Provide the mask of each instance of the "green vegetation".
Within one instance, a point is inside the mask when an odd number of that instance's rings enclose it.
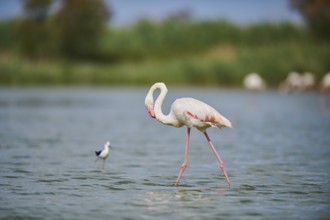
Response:
[[[22,23],[21,19],[0,22],[0,84],[5,85],[112,85],[116,84],[135,85],[141,85],[150,84],[156,81],[161,81],[178,85],[203,85],[240,86],[244,76],[251,72],[258,72],[270,86],[275,86],[286,77],[290,71],[307,72],[315,73],[318,79],[330,70],[330,42],[325,40],[320,41],[313,38],[305,27],[287,23],[266,23],[241,26],[225,21],[195,21],[170,18],[160,22],[155,23],[148,20],[141,20],[130,26],[124,27],[108,27],[91,40],[87,38],[80,38],[77,45],[73,46],[76,41],[74,35],[68,35],[69,41],[61,40],[58,34],[66,28],[59,29],[54,26],[48,26],[47,38],[39,37],[41,41],[29,41],[34,45],[30,50],[24,47],[22,52],[22,43],[25,45],[22,35],[17,29]],[[59,21],[57,17],[48,19],[50,24],[54,25]],[[85,47],[88,43],[92,44],[94,48]]]

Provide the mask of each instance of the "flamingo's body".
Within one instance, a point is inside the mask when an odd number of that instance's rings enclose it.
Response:
[[[258,75],[260,74],[254,73],[250,73],[245,77],[243,82],[244,86],[247,90],[255,91],[259,91],[264,89],[265,87],[265,83],[263,79]]]
[[[315,78],[313,74],[309,72],[305,72],[301,77],[302,84],[301,86],[303,90],[309,90],[313,89],[313,88],[315,85]]]
[[[329,91],[330,89],[330,72],[325,75],[324,76],[321,81],[320,84],[320,88],[321,92]]]
[[[206,134],[206,129],[210,127],[232,127],[231,122],[212,107],[205,103],[201,101],[191,98],[184,98],[176,99],[172,104],[170,111],[168,115],[164,115],[161,108],[165,97],[167,93],[167,89],[165,83],[155,83],[150,89],[145,99],[145,104],[147,109],[150,116],[156,119],[164,124],[173,126],[178,127],[187,126],[187,133],[186,146],[184,160],[178,177],[176,181],[176,187],[187,165],[188,161],[188,155],[190,132],[191,128],[194,127],[203,132],[214,153],[230,187],[231,187],[231,183],[228,177],[224,164],[215,149],[207,133]],[[158,89],[161,91],[158,97],[154,103],[153,95],[154,91]]]
[[[320,93],[319,102],[321,111],[323,111],[327,109],[327,102],[326,98],[327,94],[326,93],[330,91],[330,72],[323,76],[323,78],[320,83]]]

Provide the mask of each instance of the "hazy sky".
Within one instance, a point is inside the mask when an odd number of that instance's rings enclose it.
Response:
[[[205,19],[213,19],[222,18],[241,24],[253,23],[263,21],[279,21],[288,20],[294,22],[301,22],[301,18],[297,12],[291,10],[288,5],[288,0],[104,0],[111,7],[114,14],[110,23],[117,25],[122,25],[131,23],[142,17],[147,17],[155,19],[161,19],[172,13],[185,9],[191,11],[193,17]],[[0,19],[16,16],[21,13],[21,0],[0,0]]]

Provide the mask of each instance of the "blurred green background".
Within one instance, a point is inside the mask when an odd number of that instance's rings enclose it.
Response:
[[[159,19],[146,16],[124,25],[113,25],[112,20],[116,12],[111,6],[111,2],[99,0],[19,0],[22,14],[12,17],[0,19],[0,85],[149,85],[157,81],[180,85],[240,87],[245,75],[251,72],[258,72],[270,87],[277,87],[290,71],[314,73],[318,81],[330,70],[330,1],[320,0],[288,0],[287,7],[293,12],[302,16],[302,22],[282,21],[261,21],[243,24],[223,19],[208,19],[196,18],[189,9],[179,10]],[[257,5],[257,1],[250,1]],[[237,8],[241,7],[238,3]]]

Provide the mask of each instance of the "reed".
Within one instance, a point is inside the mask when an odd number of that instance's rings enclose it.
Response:
[[[290,71],[305,72],[312,72],[319,78],[330,70],[330,43],[325,41],[319,41],[310,37],[307,30],[303,27],[287,23],[277,24],[270,23],[241,26],[224,21],[193,21],[186,22],[167,20],[157,23],[146,20],[142,20],[131,26],[120,28],[108,28],[99,44],[101,49],[88,60],[75,60],[65,59],[57,54],[41,59],[30,59],[19,54],[15,38],[11,28],[15,22],[5,23],[0,23],[0,35],[4,38],[0,46],[0,84],[6,85],[144,85],[159,81],[180,85],[223,86],[229,87],[240,86],[245,75],[251,72],[258,72],[266,81],[269,86],[277,86],[286,76]],[[2,35],[5,31],[7,35]]]

